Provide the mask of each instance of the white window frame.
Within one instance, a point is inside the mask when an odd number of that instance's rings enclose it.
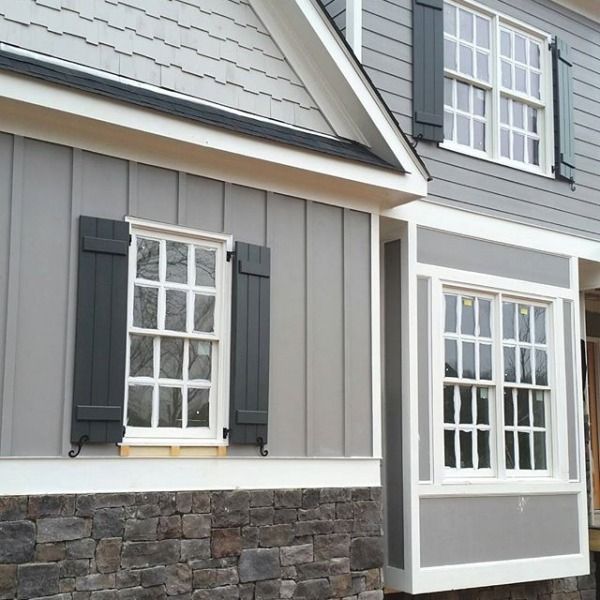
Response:
[[[122,445],[138,445],[157,446],[162,445],[185,446],[225,446],[229,443],[223,436],[223,429],[227,427],[229,412],[230,334],[231,292],[231,264],[227,260],[227,253],[233,249],[232,236],[128,217],[126,220],[130,223],[132,240],[129,253],[127,320],[127,348],[124,417],[125,433]],[[209,406],[209,426],[193,428],[133,427],[126,425],[129,381],[130,333],[143,333],[161,337],[205,340],[213,343],[212,367]],[[136,282],[136,247],[135,240],[138,236],[150,239],[197,244],[214,249],[216,254],[216,275],[215,280],[216,296],[214,318],[214,333],[167,332],[163,329],[147,330],[133,326],[134,287]],[[168,283],[169,289],[181,288],[192,292],[197,288],[182,284]],[[164,310],[164,304],[158,301],[159,324]],[[194,309],[188,301],[188,313]],[[156,381],[149,377],[148,383]],[[153,406],[153,414],[157,407]]]
[[[448,77],[486,90],[487,117],[486,122],[486,148],[485,152],[448,140],[438,143],[439,147],[517,169],[548,177],[554,177],[552,170],[554,163],[553,85],[552,62],[550,47],[552,36],[502,13],[494,11],[472,0],[443,0],[454,7],[466,9],[491,20],[490,33],[490,81],[486,83],[458,72],[444,68],[444,78]],[[538,101],[532,97],[502,89],[500,85],[500,31],[504,27],[540,43],[541,97]],[[502,95],[538,109],[539,166],[513,160],[501,156],[500,147],[500,99]]]
[[[433,403],[432,420],[434,447],[434,481],[442,485],[488,483],[504,486],[521,481],[538,482],[564,481],[566,477],[566,463],[559,450],[566,447],[567,433],[565,422],[566,414],[564,380],[557,368],[558,364],[564,364],[564,341],[562,337],[562,298],[537,292],[535,285],[523,287],[519,285],[512,288],[493,284],[498,278],[488,276],[480,278],[448,279],[442,275],[446,269],[421,265],[422,275],[433,275],[431,301],[432,369]],[[456,293],[483,297],[494,296],[496,299],[492,306],[493,364],[493,380],[490,384],[491,391],[490,424],[492,428],[490,437],[491,449],[491,469],[478,472],[474,469],[453,469],[445,467],[444,444],[443,388],[446,379],[444,372],[444,333],[445,312],[444,293]],[[502,299],[530,305],[544,306],[547,310],[548,385],[549,391],[546,401],[546,430],[547,470],[508,470],[505,463],[503,391],[505,386],[503,379],[504,368],[501,323]]]

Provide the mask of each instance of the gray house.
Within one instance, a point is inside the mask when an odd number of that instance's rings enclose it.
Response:
[[[596,594],[587,528],[600,504],[600,349],[600,175],[600,11],[593,0],[330,0],[0,0],[0,598],[69,600],[152,599],[383,599],[384,592],[416,594],[476,588],[470,596],[535,597],[564,590],[583,600]]]

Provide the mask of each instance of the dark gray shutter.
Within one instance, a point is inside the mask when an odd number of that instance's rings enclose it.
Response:
[[[269,391],[270,288],[270,248],[238,242],[236,242],[233,258],[231,382],[230,389],[231,400],[229,438],[231,443],[261,445],[267,442]]]
[[[129,226],[127,222],[81,216],[79,224],[79,256],[74,384],[71,441],[76,443],[83,436],[87,436],[89,442],[118,442],[122,440],[126,353]]]
[[[444,84],[443,29],[443,0],[413,0],[413,137],[417,137],[427,140],[439,142],[443,141],[443,88]]]
[[[565,179],[574,183],[575,167],[573,109],[572,63],[570,59],[570,50],[568,45],[556,36],[552,45],[553,68],[554,106],[555,166],[555,178]]]

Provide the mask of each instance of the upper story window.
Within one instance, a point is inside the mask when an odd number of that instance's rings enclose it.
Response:
[[[125,423],[127,440],[177,440],[183,438],[189,443],[198,440],[217,440],[217,411],[222,410],[224,340],[229,300],[225,288],[225,241],[212,236],[192,237],[176,232],[146,230],[135,226],[131,237],[128,324],[129,329]]]
[[[549,374],[548,306],[537,302],[514,299],[501,293],[489,294],[456,291],[447,288],[444,292],[444,374],[443,393],[444,465],[448,474],[461,476],[526,475],[544,476],[550,473],[549,457],[550,453],[549,408],[552,392]]]
[[[539,173],[550,174],[552,157],[551,75],[551,62],[547,36],[494,13],[465,4],[446,1],[444,5],[444,54],[445,76],[444,99],[444,145],[453,149]]]

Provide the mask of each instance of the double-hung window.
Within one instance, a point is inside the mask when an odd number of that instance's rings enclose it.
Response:
[[[445,0],[444,5],[444,146],[456,150],[535,172],[550,175],[552,160],[551,64],[548,36],[469,2],[462,3]]]
[[[480,293],[445,288],[444,294],[443,344],[444,348],[443,409],[443,436],[445,473],[449,476],[490,476],[503,474],[507,476],[524,475],[544,476],[550,474],[550,406],[552,391],[549,369],[550,359],[549,305],[524,299],[517,299],[503,293]]]
[[[126,442],[166,443],[199,444],[219,441],[218,431],[224,420],[224,382],[227,318],[229,307],[228,279],[226,275],[226,238],[201,233],[193,234],[181,229],[156,228],[134,225],[132,232],[129,273],[127,389],[125,407]]]

